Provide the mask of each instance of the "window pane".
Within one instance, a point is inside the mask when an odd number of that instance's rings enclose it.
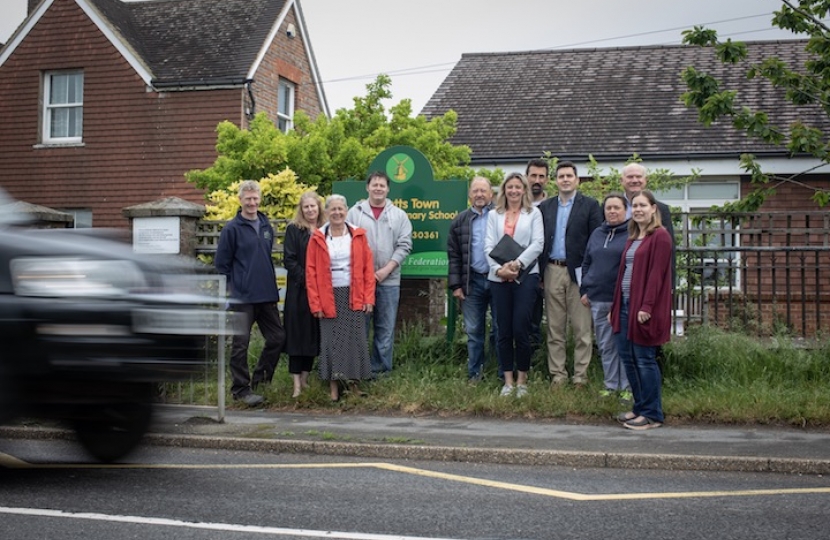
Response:
[[[80,137],[82,134],[82,107],[73,107],[69,108],[50,109],[50,138],[75,137]]]
[[[64,104],[68,102],[68,80],[66,76],[58,75],[54,75],[51,77],[50,92],[50,96],[49,100],[50,104]]]
[[[82,133],[82,108],[80,107],[70,108],[69,111],[68,136],[73,137],[80,137]]]
[[[54,138],[67,137],[68,135],[68,129],[69,121],[68,117],[69,109],[52,109],[50,112],[51,119],[50,124],[51,127],[50,132],[50,137]]]
[[[285,83],[280,83],[278,90],[278,113],[285,115],[289,115],[290,111],[289,106],[290,89],[286,85]]]
[[[286,132],[288,129],[288,121],[282,117],[278,117],[277,121],[278,125],[278,129],[283,132]]]
[[[689,199],[713,199],[736,200],[739,198],[739,183],[715,183],[703,182],[701,183],[693,183],[689,185]]]
[[[82,74],[73,74],[71,76],[73,84],[72,85],[72,90],[70,96],[69,95],[71,103],[83,103],[83,78]]]
[[[675,187],[655,192],[655,195],[658,200],[684,200],[684,187]]]

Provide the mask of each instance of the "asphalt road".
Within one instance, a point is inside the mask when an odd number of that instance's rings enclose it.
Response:
[[[386,460],[217,450],[144,447],[124,465],[92,464],[75,444],[66,441],[0,440],[0,536],[3,540],[60,539],[108,540],[117,538],[166,539],[345,538],[375,540],[414,538],[480,539],[626,538],[636,539],[761,538],[815,539],[826,537],[830,518],[830,479],[819,475],[604,469]]]

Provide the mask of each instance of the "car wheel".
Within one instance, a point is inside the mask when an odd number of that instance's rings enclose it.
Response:
[[[146,401],[131,403],[114,403],[100,406],[96,406],[96,413],[74,421],[74,428],[79,441],[84,448],[95,458],[104,462],[111,462],[125,456],[137,446],[149,428],[152,416],[152,404]]]

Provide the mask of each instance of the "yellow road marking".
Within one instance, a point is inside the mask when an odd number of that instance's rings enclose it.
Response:
[[[380,462],[374,463],[281,464],[41,464],[28,463],[7,454],[0,453],[0,467],[22,469],[191,469],[326,469],[359,468],[374,468],[388,471],[524,493],[577,501],[603,501],[696,498],[765,496],[793,494],[830,494],[830,487],[765,489],[750,490],[632,493],[586,494],[470,477]]]
[[[29,468],[31,465],[24,461],[4,453],[0,453],[0,468]]]

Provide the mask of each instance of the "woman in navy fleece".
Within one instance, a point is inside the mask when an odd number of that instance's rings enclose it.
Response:
[[[604,377],[604,389],[601,393],[602,397],[608,397],[618,393],[622,401],[631,401],[632,397],[627,377],[618,354],[615,339],[608,317],[614,295],[614,291],[622,254],[628,238],[628,221],[626,217],[627,201],[622,193],[611,193],[604,198],[603,203],[605,221],[589,236],[582,265],[580,289],[582,304],[591,309],[597,344],[602,362]]]

